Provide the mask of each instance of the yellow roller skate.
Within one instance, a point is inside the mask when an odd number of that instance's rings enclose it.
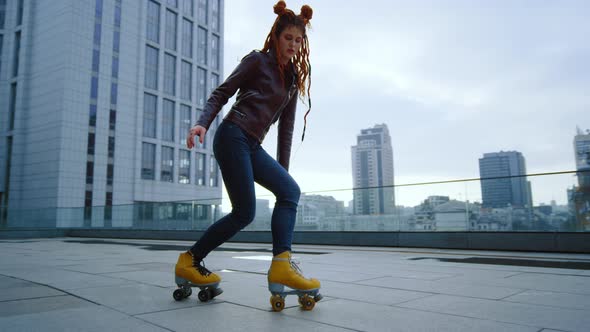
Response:
[[[271,265],[268,274],[268,287],[272,295],[270,301],[273,311],[279,312],[284,309],[286,295],[295,294],[299,297],[299,303],[303,310],[312,310],[316,303],[322,299],[322,295],[319,294],[320,282],[316,279],[309,279],[305,278],[296,263],[291,260],[291,253],[287,251],[273,257]],[[286,291],[285,286],[291,289]]]
[[[179,254],[179,257],[175,268],[175,282],[179,288],[172,293],[175,300],[179,301],[190,296],[192,293],[192,287],[198,287],[200,290],[198,297],[201,302],[206,302],[221,294],[223,292],[221,288],[218,287],[221,280],[220,276],[210,271],[204,267],[203,262],[195,259],[189,251]]]

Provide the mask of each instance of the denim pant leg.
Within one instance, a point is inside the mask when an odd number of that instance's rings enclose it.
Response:
[[[232,211],[209,227],[201,237],[190,250],[196,257],[203,258],[220,245],[225,242],[253,221],[255,214],[256,201],[252,163],[251,157],[252,151],[258,144],[254,139],[247,135],[238,127],[230,122],[224,121],[219,127],[214,140],[214,153],[221,170],[222,175],[232,206]]]
[[[252,157],[252,161],[254,173],[254,180],[259,184],[273,193],[276,198],[276,202],[273,211],[271,223],[272,236],[273,240],[273,254],[277,255],[285,251],[291,251],[291,247],[295,223],[296,221],[297,208],[300,196],[300,189],[297,183],[286,170],[261,147],[258,147]]]

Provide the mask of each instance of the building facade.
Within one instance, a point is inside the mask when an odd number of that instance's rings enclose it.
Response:
[[[363,129],[357,137],[357,145],[352,146],[352,156],[353,186],[355,189],[353,193],[353,214],[362,215],[393,214],[395,209],[394,184],[394,173],[393,150],[391,140],[387,126],[384,124],[380,124],[368,129]]]
[[[578,129],[577,134],[574,138],[574,151],[575,155],[578,186],[573,188],[569,200],[576,218],[577,229],[586,231],[590,230],[590,129],[585,133]]]
[[[515,151],[501,152],[492,153],[485,153],[483,157],[479,159],[479,167],[481,180],[482,200],[482,208],[503,208],[508,206],[526,208],[532,208],[532,196],[530,183],[526,178],[526,168],[525,159],[522,153]]]
[[[579,173],[577,174],[578,182],[578,186],[582,188],[590,188],[590,130],[587,130],[585,133],[578,128],[577,134],[574,138],[574,149],[576,164],[576,169]]]
[[[212,139],[220,119],[214,122],[204,143],[191,150],[186,149],[186,134],[199,115],[208,94],[219,84],[223,74],[223,0],[60,0],[52,1],[0,0],[0,202],[7,212],[41,208],[54,209],[56,220],[79,220],[78,212],[67,208],[82,208],[84,220],[91,225],[97,220],[111,219],[114,211],[108,207],[149,202],[204,200],[213,207],[221,203],[221,178],[212,150]],[[76,214],[67,218],[59,213]]]

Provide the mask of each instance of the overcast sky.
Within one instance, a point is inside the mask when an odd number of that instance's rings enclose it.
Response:
[[[298,13],[304,3],[314,8],[313,27],[309,32],[312,69],[312,110],[309,116],[305,142],[300,143],[305,105],[299,104],[290,170],[304,192],[348,188],[352,188],[351,150],[361,129],[384,123],[388,126],[392,139],[396,184],[479,177],[478,159],[485,153],[516,150],[524,154],[528,173],[575,170],[573,139],[577,128],[590,129],[590,1],[518,1],[514,0],[464,1],[424,0],[402,1],[383,0],[353,2],[332,0],[298,1],[289,0],[286,5]],[[277,1],[255,0],[225,0],[224,75],[229,75],[242,57],[253,49],[261,49],[275,17],[272,7]],[[397,205],[414,206],[429,195],[447,195],[460,200],[481,201],[480,183],[475,182],[450,186],[427,186],[396,189]],[[534,204],[549,203],[553,198],[559,204],[567,203],[566,189],[576,182],[572,175],[531,178]],[[276,149],[276,127],[266,138],[263,146],[274,157]],[[353,197],[350,191],[320,193],[348,202]],[[261,197],[275,201],[264,191],[256,188]]]

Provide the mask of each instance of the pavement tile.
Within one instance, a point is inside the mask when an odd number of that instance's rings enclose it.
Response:
[[[590,310],[590,297],[586,295],[580,295],[576,294],[534,290],[528,290],[503,299],[503,301],[543,305],[572,309]]]
[[[425,297],[435,295],[431,293],[410,291],[402,290],[371,286],[360,285],[348,283],[326,281],[322,281],[321,290],[322,295],[340,299],[386,305],[391,305]]]
[[[142,271],[132,271],[128,272],[112,273],[102,274],[103,276],[107,276],[115,279],[124,280],[131,282],[141,283],[146,284],[163,287],[169,287],[175,285],[174,280],[174,275],[173,270],[168,272],[158,271],[152,271],[144,270]]]
[[[486,320],[455,316],[409,309],[365,303],[340,299],[330,301],[320,308],[315,308],[311,312],[306,312],[296,309],[284,309],[287,315],[308,320],[347,327],[355,330],[364,331],[429,332],[471,332],[475,331],[482,332],[495,332],[499,331],[512,332],[536,332],[540,329]]]
[[[13,277],[40,284],[54,287],[58,289],[65,290],[90,287],[113,285],[129,283],[126,280],[79,272],[69,271],[57,268],[47,268],[26,266],[25,268],[8,270],[4,269],[0,270],[0,274],[7,275]]]
[[[19,315],[44,312],[67,309],[70,308],[76,308],[92,306],[94,304],[72,296],[67,296],[57,296],[41,298],[8,301],[4,302],[0,302],[0,317],[15,316]]]
[[[176,287],[165,288],[144,284],[130,284],[132,285],[83,289],[79,289],[71,291],[72,294],[105,306],[112,308],[130,315],[134,315],[158,311],[169,310],[197,306],[202,304],[197,298],[198,288],[193,288],[193,294],[188,298],[181,301],[174,300],[172,295]],[[215,301],[219,301],[218,297]]]
[[[463,296],[490,299],[501,299],[505,297],[520,293],[522,289],[495,286],[475,285],[458,282],[454,279],[447,279],[436,281],[388,277],[374,279],[357,282],[358,284],[376,286],[388,288],[439,294],[459,295]]]
[[[54,296],[65,295],[65,293],[50,287],[39,285],[32,283],[24,283],[19,285],[15,285],[9,288],[0,288],[0,302],[6,301],[28,299]]]
[[[228,303],[220,303],[194,308],[181,309],[148,314],[137,316],[142,319],[175,331],[273,331],[277,330],[300,331],[351,331],[337,325],[333,326],[324,324],[319,324],[302,319],[297,319],[281,313],[277,313],[270,311],[266,311]]]
[[[105,307],[92,305],[87,307],[56,310],[49,312],[34,313],[23,315],[8,317],[0,317],[0,326],[3,331],[19,332],[42,331],[80,331],[93,332],[116,331],[128,331],[157,332],[170,331],[134,317],[126,315]]]
[[[590,316],[587,311],[576,310],[501,301],[496,301],[462,297],[445,295],[438,295],[411,301],[398,305],[401,307],[425,310],[446,314],[467,316],[469,317],[499,321],[543,328],[560,329],[570,331],[582,331],[587,332],[590,325]]]

